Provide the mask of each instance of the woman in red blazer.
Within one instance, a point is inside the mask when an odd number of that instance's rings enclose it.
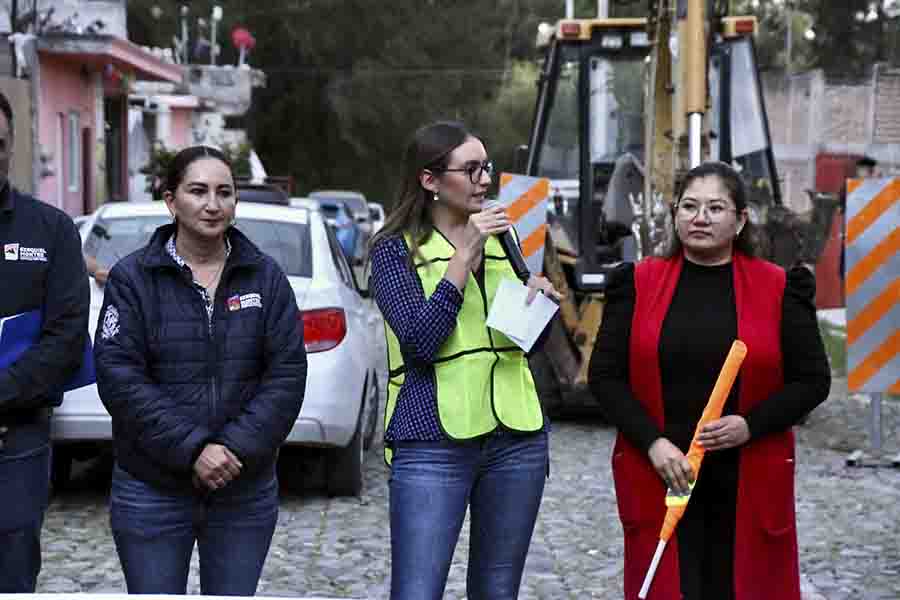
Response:
[[[803,266],[787,271],[755,256],[754,231],[748,217],[746,192],[739,174],[723,163],[705,163],[688,172],[673,207],[674,236],[667,256],[620,267],[610,279],[604,317],[590,365],[589,383],[608,418],[619,430],[611,461],[625,541],[625,599],[635,599],[657,544],[665,510],[664,499],[667,486],[685,492],[695,477],[685,456],[701,414],[734,338],[747,344],[748,354],[720,419],[706,426],[699,439],[708,450],[687,510],[665,552],[649,594],[649,600],[800,600],[800,590],[794,502],[794,441],[791,427],[828,396],[831,372],[818,329],[814,304],[815,283],[812,273]]]

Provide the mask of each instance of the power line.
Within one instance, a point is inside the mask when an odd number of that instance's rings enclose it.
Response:
[[[302,67],[279,66],[273,67],[259,65],[258,68],[267,74],[274,73],[309,74],[341,74],[339,73],[366,75],[407,75],[412,76],[435,75],[479,76],[504,77],[510,72],[506,69],[481,69],[440,67],[432,68],[356,68],[318,67],[314,66]]]

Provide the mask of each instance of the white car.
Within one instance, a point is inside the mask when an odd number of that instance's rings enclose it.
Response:
[[[372,323],[372,305],[356,287],[355,278],[333,234],[314,204],[297,207],[239,202],[236,226],[283,267],[296,295],[299,311],[296,322],[303,328],[308,360],[308,374],[303,406],[285,444],[325,448],[328,493],[335,495],[357,495],[361,490],[364,452],[371,444],[376,429],[379,389],[376,367],[381,357],[377,354]],[[56,485],[64,484],[69,475],[73,458],[90,458],[111,441],[111,419],[98,396],[96,384],[67,393],[61,406],[53,411],[54,477]],[[118,260],[147,243],[157,227],[172,220],[163,202],[106,204],[91,216],[83,248],[86,254],[95,257],[99,265],[108,268]],[[90,333],[93,337],[103,297],[103,288],[91,279]]]
[[[80,215],[73,217],[73,221],[77,228],[82,239],[82,243],[87,235],[88,226],[90,221],[91,215]]]

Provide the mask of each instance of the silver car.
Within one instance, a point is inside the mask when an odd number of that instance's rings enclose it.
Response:
[[[376,427],[380,384],[376,369],[382,358],[376,350],[373,306],[357,288],[354,275],[333,234],[313,203],[299,208],[242,202],[237,207],[237,227],[282,266],[296,295],[299,311],[296,323],[303,328],[309,366],[303,406],[285,444],[324,448],[328,492],[334,495],[358,495],[361,490],[364,452],[372,443]],[[73,458],[91,458],[111,442],[111,419],[98,397],[96,384],[67,393],[61,406],[54,411],[52,422],[54,484],[64,484],[69,475]],[[146,244],[157,227],[172,220],[164,203],[118,203],[105,205],[91,216],[83,248],[86,255],[93,256],[101,267],[110,268],[116,261]],[[103,288],[92,278],[90,332],[93,337],[103,297]]]

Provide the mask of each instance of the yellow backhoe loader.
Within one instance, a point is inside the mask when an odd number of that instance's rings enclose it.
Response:
[[[749,188],[751,219],[762,228],[767,258],[785,266],[800,262],[815,263],[835,206],[822,204],[810,216],[795,215],[782,200],[754,48],[756,17],[727,15],[727,3],[713,0],[648,0],[647,18],[566,19],[539,28],[538,44],[544,51],[537,100],[523,174],[551,179],[551,197],[548,206],[544,272],[567,297],[560,307],[561,321],[551,330],[545,349],[531,361],[542,399],[551,412],[572,402],[583,405],[588,366],[602,314],[607,275],[619,264],[659,252],[666,242],[668,207],[679,179],[689,168],[706,160],[726,161],[740,171]]]

